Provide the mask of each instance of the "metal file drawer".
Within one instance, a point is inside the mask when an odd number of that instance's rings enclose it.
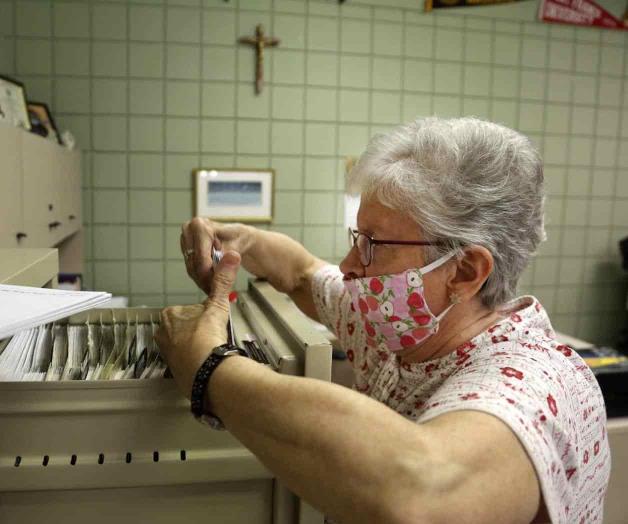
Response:
[[[138,513],[154,522],[169,522],[175,507],[179,508],[176,522],[195,522],[200,508],[206,508],[204,522],[323,523],[323,517],[288,492],[257,459],[227,432],[212,431],[196,422],[189,414],[189,403],[178,393],[171,379],[145,380],[36,382],[0,382],[0,521],[7,523],[30,522],[56,522],[56,515],[65,515],[63,522],[105,522],[115,518],[117,522],[143,522]],[[325,337],[317,332],[291,301],[264,282],[253,282],[232,309],[234,326],[238,337],[254,336],[269,359],[271,367],[281,373],[306,376],[329,381],[331,377],[331,346]],[[91,310],[62,321],[70,323],[125,321],[129,318],[146,321],[158,319],[159,309]]]

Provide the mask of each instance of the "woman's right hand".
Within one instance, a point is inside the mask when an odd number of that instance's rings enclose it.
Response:
[[[196,217],[182,225],[180,244],[188,275],[192,278],[199,288],[209,295],[211,291],[211,283],[213,278],[212,257],[212,247],[223,252],[230,250],[236,251],[242,255],[250,241],[250,228],[242,224],[222,224],[206,218]]]

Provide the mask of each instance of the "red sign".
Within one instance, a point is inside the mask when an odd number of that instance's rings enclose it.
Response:
[[[540,5],[539,14],[539,18],[544,21],[549,22],[561,23],[584,26],[592,26],[615,29],[627,29],[623,21],[615,17],[592,0],[542,0]]]

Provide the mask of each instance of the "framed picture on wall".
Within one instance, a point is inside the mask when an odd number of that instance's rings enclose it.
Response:
[[[273,218],[274,202],[273,192],[275,171],[271,169],[200,168],[193,172],[195,184],[195,216],[206,217],[223,221],[258,222],[272,222]]]
[[[2,122],[17,127],[21,127],[27,130],[31,131],[31,126],[27,108],[26,98],[24,85],[20,82],[11,78],[4,76],[0,76],[0,122]]]
[[[31,130],[60,144],[62,144],[59,133],[51,113],[47,105],[40,102],[29,102],[27,103],[29,117],[31,124]]]

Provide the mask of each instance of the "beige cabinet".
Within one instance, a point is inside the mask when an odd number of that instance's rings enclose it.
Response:
[[[53,247],[79,230],[81,226],[81,189],[80,152],[70,151],[54,142],[17,128],[1,127],[0,132],[0,232],[0,247]]]
[[[15,247],[19,244],[16,235],[20,232],[22,224],[22,207],[21,203],[22,193],[21,156],[21,142],[19,134],[11,128],[0,125],[0,247]]]

